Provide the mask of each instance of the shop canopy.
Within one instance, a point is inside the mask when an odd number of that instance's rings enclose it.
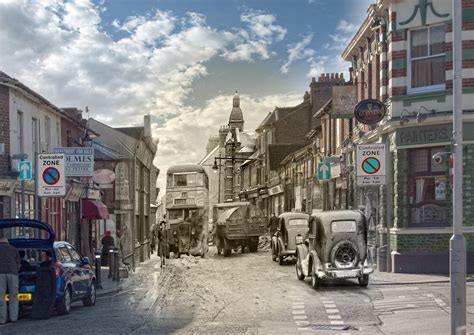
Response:
[[[109,219],[109,213],[107,207],[100,200],[88,199],[82,199],[82,217],[88,219]]]

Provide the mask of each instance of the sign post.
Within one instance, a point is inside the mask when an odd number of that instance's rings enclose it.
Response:
[[[319,163],[318,164],[318,177],[319,181],[329,181],[331,178],[331,170],[330,163],[328,162],[321,162]]]
[[[378,144],[366,144],[357,146],[357,185],[360,186],[386,185],[386,145],[377,143]]]
[[[65,196],[66,191],[65,182],[65,154],[39,154],[37,162],[38,195],[44,197]]]

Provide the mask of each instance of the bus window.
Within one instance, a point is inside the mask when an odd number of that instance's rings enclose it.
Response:
[[[187,179],[185,174],[175,174],[174,177],[174,186],[187,186]]]
[[[179,209],[175,209],[173,210],[168,210],[168,218],[169,220],[173,220],[182,219],[183,217],[183,210]]]
[[[196,186],[196,176],[198,175],[194,174],[188,174],[187,177],[187,185],[190,186]]]

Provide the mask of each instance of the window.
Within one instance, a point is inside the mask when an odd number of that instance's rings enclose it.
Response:
[[[46,116],[45,119],[45,128],[46,146],[46,152],[49,152],[51,147],[51,122],[50,118]]]
[[[72,259],[66,247],[64,246],[58,248],[59,253],[62,262],[71,262],[72,260]]]
[[[445,39],[446,25],[438,25],[430,27],[414,30],[410,32],[409,65],[409,69],[410,87],[412,92],[431,90],[439,90],[445,88]]]
[[[408,186],[409,218],[410,226],[437,227],[448,226],[446,193],[447,183],[447,168],[446,164],[436,164],[432,158],[435,153],[445,151],[443,147],[435,147],[433,148],[413,149],[409,151],[409,177]]]
[[[174,175],[174,186],[187,186],[187,181],[186,176],[185,174],[177,175],[178,174]]]
[[[81,261],[81,257],[76,250],[69,246],[67,247],[69,252],[71,256],[73,261],[75,262],[79,262]]]
[[[18,137],[17,139],[19,147],[19,153],[24,153],[24,121],[23,112],[19,111],[17,113],[17,133]]]

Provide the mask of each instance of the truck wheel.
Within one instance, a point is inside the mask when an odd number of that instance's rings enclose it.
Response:
[[[367,274],[363,274],[362,276],[358,278],[359,286],[362,287],[367,287],[369,282],[369,275]]]
[[[224,257],[229,257],[231,254],[231,249],[224,249]]]
[[[301,262],[301,260],[299,255],[297,252],[297,261],[295,266],[296,268],[296,272],[298,280],[304,280],[305,276],[301,268],[302,267]]]
[[[249,251],[253,253],[257,252],[258,248],[258,240],[251,240],[249,243]]]

